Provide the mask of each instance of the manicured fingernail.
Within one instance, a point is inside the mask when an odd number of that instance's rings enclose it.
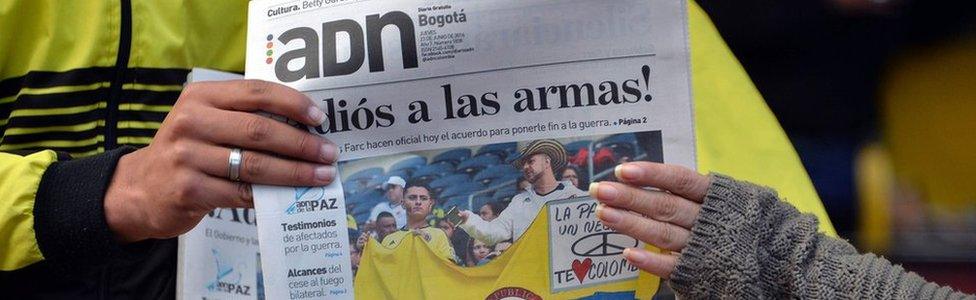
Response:
[[[621,213],[615,209],[614,209],[601,204],[597,206],[597,217],[601,220],[607,223],[614,223],[619,222],[622,217]]]
[[[332,166],[320,166],[315,168],[314,172],[315,174],[315,178],[320,181],[329,181],[333,179],[335,175],[335,168]]]
[[[600,184],[597,188],[597,195],[600,200],[616,200],[619,194],[618,190],[613,186],[609,184]]]
[[[643,170],[637,166],[625,164],[621,164],[616,167],[614,171],[615,176],[620,179],[627,180],[635,180],[640,178],[643,174]]]
[[[599,183],[597,182],[593,182],[589,184],[588,188],[588,192],[590,196],[596,198],[598,195],[598,191]]]
[[[323,124],[326,120],[326,118],[324,112],[317,107],[311,105],[308,109],[308,115],[310,119],[315,121],[318,124]]]
[[[640,262],[646,261],[648,259],[648,255],[642,251],[639,251],[633,248],[626,248],[623,253],[623,256],[627,259],[631,261]]]
[[[323,143],[320,148],[320,152],[321,158],[324,162],[329,162],[329,163],[337,161],[337,148],[335,145],[328,143]]]

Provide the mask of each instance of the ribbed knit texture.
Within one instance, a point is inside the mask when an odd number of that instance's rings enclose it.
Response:
[[[156,242],[151,240],[124,245],[117,242],[107,223],[104,208],[104,198],[115,170],[118,161],[122,156],[135,150],[131,147],[124,147],[86,158],[53,163],[45,172],[39,186],[34,207],[36,239],[45,260],[58,266],[66,271],[83,273],[92,267],[100,266],[113,261],[142,259]]]
[[[813,215],[799,213],[793,206],[780,200],[772,190],[713,173],[711,183],[687,247],[682,250],[677,267],[670,277],[670,286],[681,299],[785,299],[792,298],[815,299],[972,299],[976,298],[926,281],[921,277],[872,254],[859,254],[853,246],[843,240],[826,236],[817,231],[818,223]]]

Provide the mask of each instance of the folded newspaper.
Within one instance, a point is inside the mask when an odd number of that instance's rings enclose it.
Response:
[[[585,193],[590,182],[613,180],[613,165],[629,161],[656,161],[695,167],[695,143],[691,105],[686,2],[677,0],[565,1],[521,0],[470,1],[458,0],[253,1],[249,4],[246,77],[284,83],[310,96],[328,116],[325,125],[307,129],[336,143],[340,149],[339,180],[325,187],[254,186],[263,288],[269,299],[480,298],[491,299],[610,298],[633,299],[635,289],[656,289],[658,279],[639,275],[639,270],[622,259],[623,248],[644,246],[641,242],[606,228],[595,217],[595,201]],[[232,298],[231,292],[217,298]]]
[[[177,258],[177,299],[264,299],[255,211],[250,209],[219,208],[207,215],[194,229],[179,237],[179,246]],[[242,79],[242,75],[195,68],[189,74],[188,82],[216,81]]]

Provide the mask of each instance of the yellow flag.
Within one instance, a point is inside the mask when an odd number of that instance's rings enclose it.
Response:
[[[550,294],[549,270],[548,210],[543,209],[521,239],[497,258],[485,265],[476,267],[461,267],[448,260],[440,258],[427,245],[421,236],[413,235],[404,239],[396,248],[390,249],[371,240],[364,252],[354,284],[355,294],[358,299],[509,299],[513,298],[534,299],[576,299],[594,295],[612,297],[616,299],[634,299],[635,280],[614,283]],[[646,287],[656,291],[657,285],[656,279]]]

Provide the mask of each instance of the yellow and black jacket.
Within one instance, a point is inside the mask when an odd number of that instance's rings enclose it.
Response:
[[[104,219],[102,199],[119,157],[137,147],[147,145],[178,97],[191,66],[243,72],[246,0],[180,1],[76,1],[32,0],[0,2],[0,285],[6,298],[112,298],[119,296],[139,298],[172,297],[175,272],[175,241],[160,241],[120,247],[115,243]]]
[[[0,206],[0,299],[63,298],[174,298],[176,242],[172,240],[118,246],[105,224],[102,200],[119,157],[136,147],[147,145],[179,94],[189,68],[200,67],[238,72],[243,71],[246,0],[123,0],[114,1],[0,0],[0,153]],[[701,9],[689,0],[689,33],[698,171],[719,172],[774,188],[801,211],[815,214],[821,222],[821,230],[833,236],[833,229],[792,146],[749,79]],[[416,283],[396,296],[411,299],[432,289]],[[370,276],[403,276],[359,271],[358,276],[370,280]],[[383,289],[366,289],[361,296],[366,297]],[[653,288],[636,293],[648,298]]]

